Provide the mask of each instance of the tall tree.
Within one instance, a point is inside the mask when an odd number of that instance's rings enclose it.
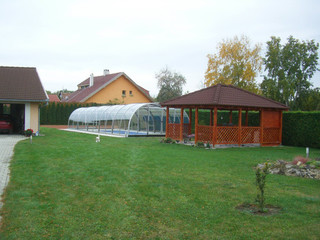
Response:
[[[265,59],[264,57],[265,70],[268,72],[261,84],[262,91],[265,96],[288,105],[293,110],[301,110],[303,103],[303,99],[306,99],[306,94],[311,93],[310,88],[312,85],[310,80],[316,71],[317,71],[319,43],[315,43],[314,40],[301,42],[291,36],[288,38],[288,42],[284,45],[281,45],[281,39],[273,36],[270,41],[267,42],[267,51]]]
[[[160,71],[160,72],[156,74],[156,78],[158,81],[158,88],[160,88],[160,90],[158,94],[157,99],[158,102],[162,102],[182,95],[182,90],[183,86],[186,82],[186,80],[184,76],[179,73],[175,72],[173,72],[166,67],[161,70]]]
[[[313,88],[315,89],[310,89],[301,93],[298,99],[298,101],[296,101],[292,107],[292,109],[307,111],[320,111],[320,88]]]
[[[205,75],[205,85],[209,86],[220,83],[225,84],[231,84],[250,91],[256,93],[260,92],[255,78],[262,68],[262,58],[260,55],[261,49],[261,45],[257,44],[252,48],[248,37],[242,35],[239,39],[236,35],[233,39],[222,40],[217,47],[218,53],[214,54],[208,54],[208,66]]]

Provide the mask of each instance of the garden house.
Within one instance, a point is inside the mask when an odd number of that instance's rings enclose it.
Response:
[[[185,109],[189,109],[189,123],[183,122],[184,117],[179,123],[172,122],[170,118],[166,118],[166,137],[182,141],[194,137],[195,142],[204,142],[212,144],[213,146],[217,145],[234,144],[238,145],[253,144],[263,146],[271,146],[280,145],[282,140],[282,112],[289,109],[286,105],[274,101],[247,91],[230,85],[219,84],[161,103],[161,105],[167,108],[167,112],[171,108],[180,108],[182,113]],[[207,115],[207,121],[200,119]]]
[[[92,107],[85,107],[74,110],[69,117],[68,128],[79,131],[89,132],[112,135],[123,136],[127,137],[130,136],[165,135],[166,129],[166,108],[161,107],[159,103],[134,103],[136,104],[118,105],[112,105]],[[187,113],[180,114],[181,109],[169,109],[170,114],[168,117],[171,122],[181,122],[180,117],[185,118],[181,121],[189,124],[189,118]]]

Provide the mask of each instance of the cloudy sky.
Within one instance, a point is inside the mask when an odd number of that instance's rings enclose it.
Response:
[[[163,0],[159,1],[147,0],[56,0],[52,1],[38,0],[0,0],[0,66],[15,66],[36,67],[46,90],[54,91],[66,88],[70,90],[75,90],[77,84],[87,78],[92,73],[96,76],[102,75],[104,69],[109,69],[111,73],[118,72],[124,72],[136,82],[150,91],[152,96],[156,96],[158,92],[155,74],[167,66],[172,70],[180,73],[186,77],[187,81],[184,91],[193,91],[199,89],[202,85],[207,65],[207,54],[216,52],[217,45],[222,39],[232,38],[236,35],[247,35],[253,44],[262,43],[265,52],[265,43],[272,36],[280,37],[284,44],[289,35],[302,40],[314,40],[320,43],[320,0],[226,0],[222,1],[210,0],[199,0],[195,1],[181,0]],[[318,73],[312,80],[315,86],[320,87],[320,74]]]

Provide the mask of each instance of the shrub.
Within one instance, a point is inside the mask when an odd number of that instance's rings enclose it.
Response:
[[[298,165],[299,162],[300,162],[299,166],[301,164],[306,164],[309,160],[310,159],[301,156],[297,156],[297,158],[296,156],[292,162],[292,164],[297,165]]]
[[[91,104],[85,103],[76,103],[50,102],[48,105],[41,107],[40,114],[40,124],[62,125],[67,125],[70,114],[76,109],[82,107],[95,106],[99,104],[89,103]]]
[[[206,145],[202,142],[200,141],[198,142],[197,143],[197,147],[204,148],[205,146]]]
[[[167,137],[169,138],[163,138],[161,141],[161,143],[176,143],[175,140],[171,139],[173,138]]]
[[[284,112],[283,117],[283,122],[282,141],[283,145],[307,147],[320,148],[320,111],[314,112],[304,112],[298,111],[300,112]]]
[[[260,212],[264,212],[265,204],[265,198],[264,194],[265,190],[266,178],[269,173],[269,164],[267,161],[264,165],[264,166],[262,169],[258,167],[256,169],[256,178],[257,194],[256,201],[258,204],[259,210]]]

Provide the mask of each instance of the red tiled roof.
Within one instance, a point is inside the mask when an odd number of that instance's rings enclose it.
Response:
[[[36,68],[16,67],[8,67],[0,66],[0,100],[5,101],[28,101],[41,102],[48,101],[47,95],[43,87],[37,72]]]
[[[49,102],[60,102],[60,100],[58,96],[54,94],[48,94],[49,100]]]
[[[230,85],[217,84],[213,86],[193,92],[171,100],[160,103],[163,106],[175,107],[180,106],[205,106],[236,107],[259,108],[268,108],[285,109],[289,108],[285,105],[264,97],[242,89],[238,88],[234,86]]]
[[[149,92],[138,85],[132,80],[125,74],[125,73],[122,72],[118,73],[108,74],[104,76],[98,76],[94,77],[94,81],[93,86],[78,90],[69,95],[68,98],[63,100],[63,101],[68,102],[83,102],[89,98],[115,80],[122,76],[126,77],[129,81],[133,83],[145,96],[151,100],[151,97],[149,96]],[[88,86],[89,84],[90,78],[88,78],[79,84],[78,83],[78,87],[83,86]]]

